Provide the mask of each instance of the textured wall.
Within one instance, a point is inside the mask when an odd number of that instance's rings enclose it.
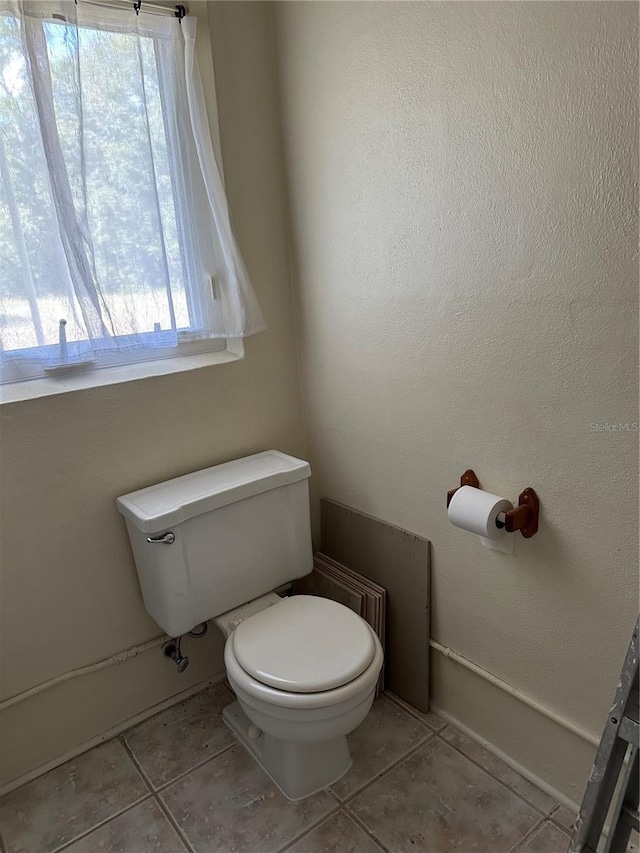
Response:
[[[271,9],[265,3],[210,4],[220,128],[229,198],[236,230],[269,330],[247,341],[245,361],[1,407],[2,565],[2,694],[7,697],[66,671],[92,663],[162,633],[144,611],[124,524],[115,507],[115,496],[152,483],[225,460],[272,447],[298,455],[304,455],[286,240],[283,225],[283,188],[276,92]],[[6,711],[2,718],[3,752],[0,762],[4,781],[18,776],[195,683],[223,670],[221,643],[213,631],[206,641],[190,643],[191,667],[180,677],[157,649],[130,663],[66,683]]]
[[[637,315],[636,202],[637,4],[628,3],[293,3],[278,4],[278,57],[298,287],[302,378],[310,452],[317,492],[430,538],[433,546],[433,636],[593,733],[600,732],[637,609],[637,432],[592,432],[591,423],[636,421]],[[570,797],[579,798],[592,749],[494,689],[435,655],[434,701]],[[446,521],[445,494],[467,467],[474,467],[485,489],[514,498],[526,484],[538,489],[543,507],[540,534],[528,542],[519,537],[514,557],[490,551]]]

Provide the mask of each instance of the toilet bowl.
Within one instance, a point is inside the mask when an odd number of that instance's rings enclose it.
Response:
[[[226,637],[225,656],[228,679],[238,699],[222,713],[227,724],[290,800],[299,800],[334,783],[351,765],[346,737],[365,717],[372,703],[383,660],[379,639],[363,619],[344,606],[324,598],[302,595],[282,598],[274,592],[313,571],[308,482],[311,473],[308,462],[271,450],[197,471],[120,496],[116,503],[126,522],[146,610],[169,637],[177,638],[212,619]]]
[[[229,634],[225,648],[225,662],[228,680],[238,700],[223,712],[224,720],[289,800],[299,800],[331,785],[349,769],[351,761],[346,738],[365,718],[371,706],[383,660],[383,652],[378,638],[364,620],[341,604],[312,596],[292,596],[247,618]]]

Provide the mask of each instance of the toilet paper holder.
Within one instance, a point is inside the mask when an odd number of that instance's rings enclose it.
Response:
[[[517,506],[505,513],[504,525],[507,532],[515,532],[519,530],[525,538],[530,538],[538,531],[540,502],[536,492],[533,488],[527,487],[520,493]],[[475,488],[480,488],[480,483],[473,469],[467,469],[460,478],[460,486],[447,492],[447,508],[458,488],[466,485]]]

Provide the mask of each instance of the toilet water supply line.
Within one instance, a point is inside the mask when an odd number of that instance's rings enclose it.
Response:
[[[580,726],[565,718],[559,714],[452,649],[432,639],[429,643],[430,647],[445,657],[452,660],[511,695],[515,698],[558,724],[592,745],[597,746],[599,742],[598,738]],[[64,673],[0,702],[0,712],[14,705],[68,680],[126,662],[149,650],[162,646],[170,639],[167,635],[162,635],[140,646],[133,647],[101,661]]]

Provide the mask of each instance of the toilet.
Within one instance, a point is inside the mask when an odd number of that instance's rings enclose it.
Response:
[[[289,800],[298,801],[336,782],[352,764],[345,737],[363,721],[371,707],[383,660],[381,644],[370,626],[358,615],[335,601],[308,595],[289,596],[282,592],[292,581],[311,572],[313,564],[308,491],[309,463],[275,451],[269,451],[202,470],[119,497],[116,505],[126,521],[146,610],[167,634],[177,638],[210,619],[226,637],[224,656],[227,678],[238,700],[222,711],[225,722]]]

